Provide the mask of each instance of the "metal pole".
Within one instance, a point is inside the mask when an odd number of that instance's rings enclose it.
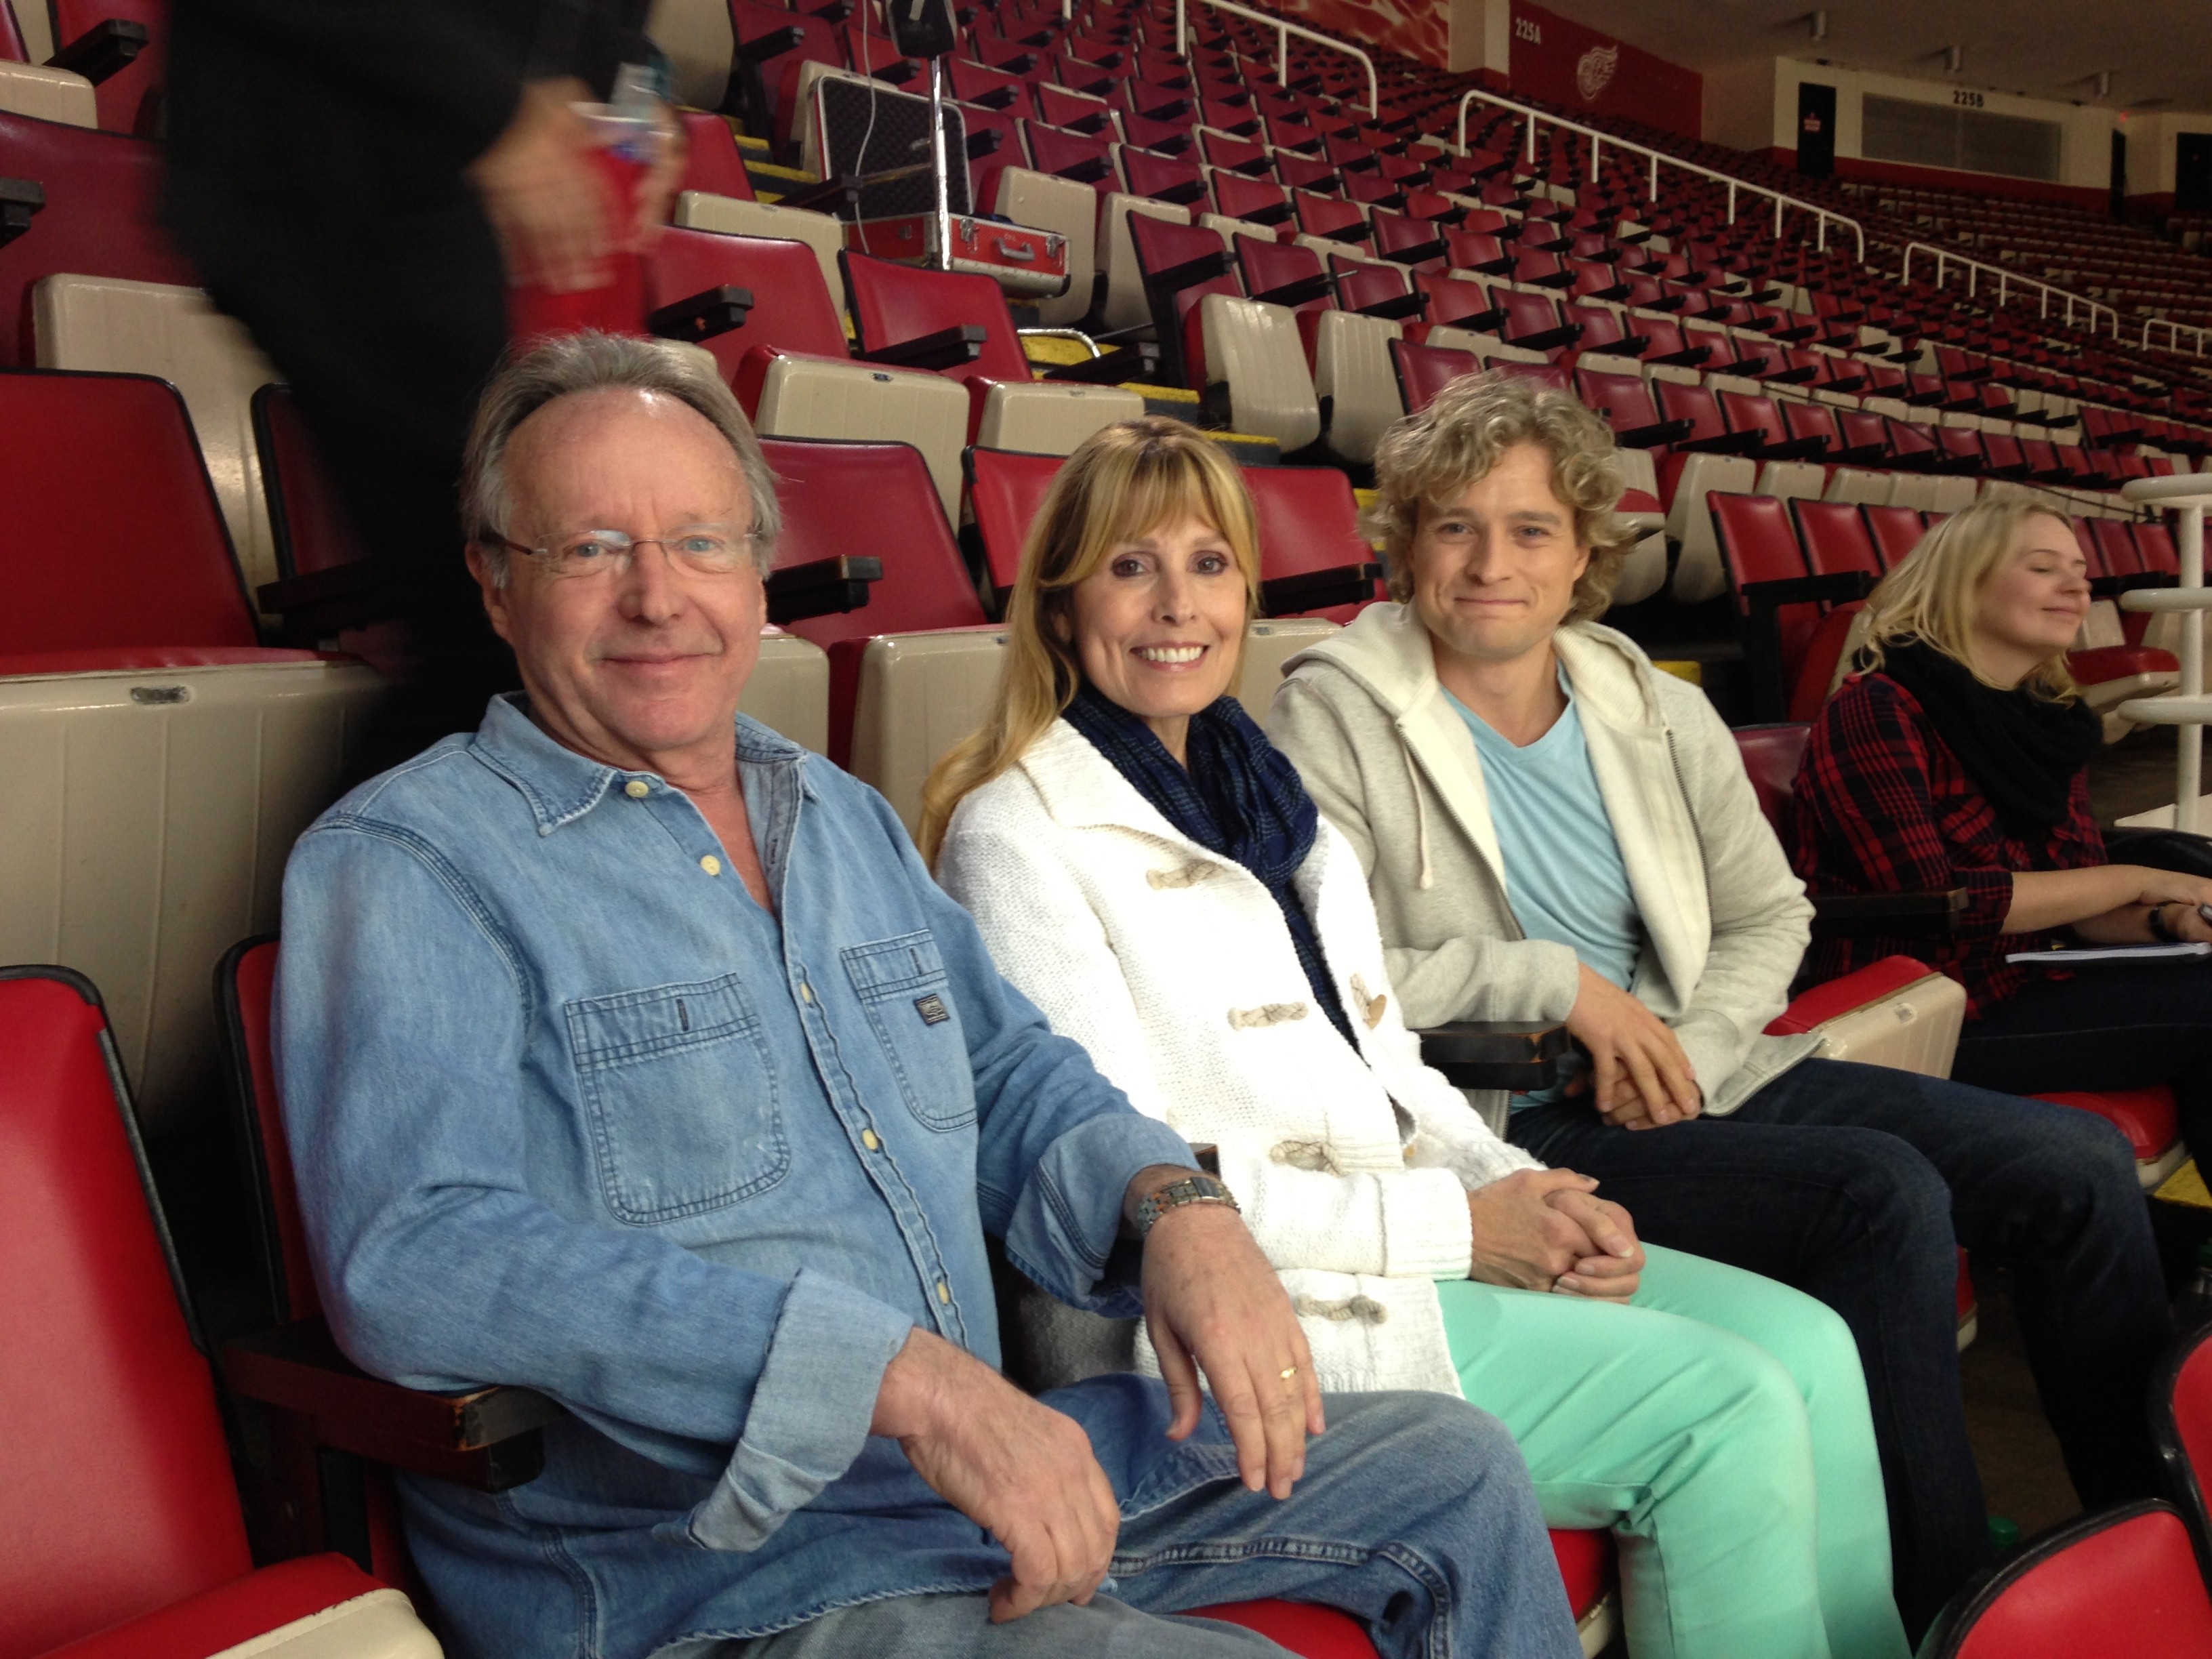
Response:
[[[1177,56],[1187,56],[1187,39],[1186,0],[1176,0],[1175,25],[1175,51]]]
[[[1778,241],[1783,235],[1784,203],[1784,198],[1778,195],[1775,199],[1774,226],[1773,236]]]
[[[1648,199],[1655,204],[1659,199],[1659,156],[1655,151],[1650,157]]]
[[[952,267],[951,231],[949,205],[948,167],[943,120],[944,66],[941,57],[930,59],[930,102],[932,132],[932,161],[934,187],[939,268],[950,271]]]
[[[1825,252],[1825,232],[1828,216],[1824,210],[1818,216],[1816,222],[1816,252]]]
[[[1287,49],[1288,30],[1286,26],[1278,24],[1278,47],[1276,70],[1279,85],[1287,88]]]
[[[1526,143],[1525,147],[1525,158],[1532,167],[1535,161],[1536,147],[1536,116],[1532,111],[1528,117],[1525,123]]]
[[[2191,722],[2177,727],[2175,829],[2193,833],[2197,827],[2197,808],[2202,786],[2203,725]],[[2181,509],[2178,551],[2180,563],[2179,586],[2183,589],[2201,589],[2203,586],[2203,502],[2192,501]],[[2180,696],[2197,698],[2203,693],[2203,611],[2191,611],[2183,613]]]
[[[1728,203],[1728,215],[1727,222],[1732,225],[1735,222],[1737,191],[1736,185],[1732,181],[1729,185],[1727,199]]]
[[[1589,137],[1589,182],[1594,185],[1599,183],[1601,169],[1601,140],[1594,132]]]

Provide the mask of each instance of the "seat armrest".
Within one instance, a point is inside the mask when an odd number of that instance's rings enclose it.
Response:
[[[798,48],[805,42],[805,32],[795,25],[774,29],[734,47],[733,55],[735,61],[756,64]]]
[[[1814,896],[1811,932],[1815,938],[1873,936],[1947,937],[1955,933],[1969,903],[1968,889],[1960,887],[1952,889],[1862,894]]]
[[[1147,286],[1168,295],[1227,273],[1231,268],[1231,256],[1224,251],[1214,251],[1170,267],[1145,279]]]
[[[1416,265],[1445,255],[1448,246],[1443,239],[1432,240],[1383,252],[1379,256],[1383,259],[1407,265]]]
[[[1871,591],[1875,579],[1862,570],[1796,577],[1741,584],[1740,593],[1754,611],[1774,609],[1787,604],[1811,602],[1842,602],[1862,599]]]
[[[0,178],[0,249],[29,229],[33,216],[43,209],[46,198],[43,185],[34,181],[9,178]]]
[[[1549,1088],[1559,1082],[1559,1062],[1571,1045],[1565,1025],[1545,1026],[1528,1022],[1496,1021],[1492,1022],[1455,1022],[1418,1030],[1423,1061],[1459,1088],[1524,1092]]]
[[[967,159],[974,161],[995,154],[1003,147],[1006,134],[1003,129],[992,128],[968,133],[965,141],[965,152]]]
[[[1178,205],[1185,205],[1204,200],[1206,191],[1202,179],[1188,179],[1152,192],[1148,198]]]
[[[863,182],[858,175],[836,174],[778,198],[775,205],[785,208],[802,209],[829,213],[836,216],[848,209],[857,210]]]
[[[312,1420],[319,1444],[493,1493],[526,1483],[542,1471],[544,1458],[541,1429],[567,1414],[556,1401],[530,1389],[493,1385],[447,1395],[407,1389],[365,1374],[341,1352],[323,1319],[294,1322],[225,1345],[220,1359],[224,1381],[238,1395]]]
[[[1264,616],[1273,617],[1324,609],[1340,605],[1360,603],[1374,598],[1374,584],[1382,573],[1379,564],[1370,562],[1297,574],[1261,582],[1261,610]]]
[[[901,343],[857,354],[860,361],[888,366],[939,370],[972,362],[978,358],[988,332],[981,325],[963,324]]]
[[[1045,370],[1042,378],[1048,382],[1119,386],[1131,380],[1141,381],[1158,369],[1158,347],[1151,342],[1126,342],[1119,347],[1105,350],[1099,356],[1054,366]]]
[[[1331,298],[1334,294],[1334,284],[1330,276],[1324,273],[1318,273],[1250,295],[1255,301],[1291,307],[1314,301]]]
[[[1064,169],[1053,175],[1079,183],[1093,184],[1111,175],[1111,164],[1105,158],[1092,156]]]
[[[76,72],[97,85],[131,64],[150,42],[147,26],[128,19],[109,18],[94,26],[50,58],[47,66]]]
[[[1759,433],[1724,432],[1707,438],[1686,438],[1678,441],[1676,447],[1682,453],[1712,453],[1726,455],[1748,455],[1761,447],[1763,440]]]
[[[1826,436],[1818,434],[1760,444],[1753,453],[1757,459],[1763,460],[1794,461],[1821,459],[1826,455],[1829,441]]]
[[[1393,320],[1418,317],[1425,309],[1427,296],[1418,292],[1407,292],[1357,309],[1357,314]]]
[[[1509,337],[1505,343],[1528,349],[1547,350],[1571,344],[1579,340],[1585,330],[1582,324],[1567,324],[1526,336]]]
[[[846,613],[867,605],[870,585],[883,577],[881,559],[865,556],[835,556],[773,570],[765,580],[768,620],[778,626],[824,615]]]
[[[655,337],[697,343],[742,327],[755,301],[750,289],[724,285],[703,290],[652,311],[647,320],[648,331]]]
[[[256,594],[261,611],[283,617],[282,635],[288,642],[307,645],[382,619],[392,611],[379,590],[374,562],[362,559],[261,585]]]
[[[1694,428],[1694,422],[1686,419],[1673,419],[1617,432],[1615,435],[1617,443],[1626,447],[1649,448],[1675,442],[1688,436]]]

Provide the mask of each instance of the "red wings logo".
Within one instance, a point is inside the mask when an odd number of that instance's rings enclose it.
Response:
[[[1576,67],[1575,78],[1577,89],[1585,102],[1594,103],[1609,83],[1618,66],[1620,48],[1616,45],[1592,48],[1583,55]]]

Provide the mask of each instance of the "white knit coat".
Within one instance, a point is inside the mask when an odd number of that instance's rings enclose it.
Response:
[[[1220,1173],[1297,1306],[1325,1390],[1419,1388],[1457,1393],[1433,1280],[1465,1277],[1472,1257],[1467,1191],[1539,1163],[1491,1133],[1453,1085],[1424,1065],[1389,987],[1376,917],[1358,860],[1326,820],[1294,880],[1359,1046],[1356,1054],[1317,1006],[1275,899],[1250,872],[1181,835],[1085,738],[1062,720],[1042,735],[1018,766],[969,794],[953,815],[937,867],[939,881],[973,913],[1000,969],[1145,1112],[1218,1152]],[[1139,1364],[1154,1370],[1158,1363],[1139,1338]]]

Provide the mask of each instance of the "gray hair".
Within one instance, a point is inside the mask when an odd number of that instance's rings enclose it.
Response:
[[[757,438],[733,394],[707,353],[673,343],[586,331],[547,340],[503,363],[486,387],[478,404],[467,442],[459,489],[465,531],[489,567],[495,586],[506,586],[508,551],[500,544],[514,507],[504,468],[507,448],[515,431],[534,412],[561,398],[603,390],[629,390],[662,394],[689,405],[710,422],[730,446],[750,498],[752,549],[761,575],[769,574],[781,520],[773,479]]]

